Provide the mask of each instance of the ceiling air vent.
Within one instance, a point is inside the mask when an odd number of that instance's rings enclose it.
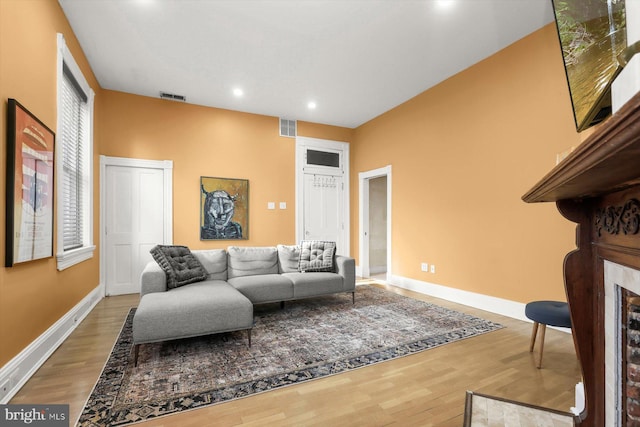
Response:
[[[296,121],[294,120],[289,120],[281,118],[280,119],[280,136],[289,137],[296,137]]]
[[[186,97],[182,95],[173,94],[164,92],[160,92],[160,97],[161,99],[165,99],[177,101],[186,102]]]

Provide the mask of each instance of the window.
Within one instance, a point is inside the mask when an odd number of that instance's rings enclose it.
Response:
[[[93,136],[93,93],[68,49],[63,36],[58,34],[58,108],[56,157],[57,155],[57,204],[58,208],[57,233],[57,258],[58,270],[62,270],[92,257],[95,249],[93,242],[93,182],[92,178]]]
[[[321,151],[307,149],[307,165],[313,165],[324,166],[338,168],[340,167],[340,153]]]

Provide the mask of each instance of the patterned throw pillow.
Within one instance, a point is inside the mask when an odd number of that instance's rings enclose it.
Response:
[[[298,267],[298,270],[302,272],[330,272],[334,271],[334,267],[333,263],[336,247],[336,242],[322,241],[302,241],[300,245],[300,255]]]
[[[187,284],[205,280],[208,274],[205,268],[202,264],[191,252],[188,247],[184,246],[170,245],[158,245],[150,250],[152,256],[164,271],[167,277],[167,286],[170,290]]]

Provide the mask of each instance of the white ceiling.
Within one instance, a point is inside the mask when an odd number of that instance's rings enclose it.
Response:
[[[354,128],[387,111],[553,21],[552,0],[201,0],[59,0],[102,88],[158,98],[161,91],[185,96],[188,103]],[[245,91],[242,97],[233,96],[234,87]],[[311,100],[318,105],[313,111],[306,107]]]

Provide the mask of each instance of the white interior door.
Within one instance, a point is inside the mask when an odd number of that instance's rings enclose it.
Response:
[[[343,222],[340,214],[343,210],[342,205],[343,180],[342,176],[338,176],[325,174],[308,174],[304,173],[304,234],[305,240],[316,240],[335,241],[337,248],[342,248],[344,244],[342,236],[342,230]]]
[[[143,268],[152,258],[148,250],[158,244],[168,244],[172,237],[167,235],[167,210],[166,175],[165,169],[154,167],[119,165],[105,165],[103,178],[105,185],[103,198],[104,206],[104,264],[106,292],[108,296],[140,292],[140,276]]]
[[[297,137],[296,142],[296,240],[315,240],[336,241],[336,253],[343,255],[350,255],[349,227],[349,189],[348,185],[349,169],[349,147],[348,143],[301,137]]]

